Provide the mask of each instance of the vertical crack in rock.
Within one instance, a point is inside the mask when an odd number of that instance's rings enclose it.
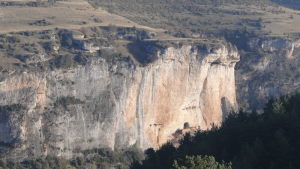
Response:
[[[203,98],[199,101],[201,101],[201,103],[199,103],[199,107],[201,107],[202,104],[202,107],[208,107],[206,106],[206,102],[207,96],[206,98],[207,92],[206,94],[207,86],[207,77],[206,77],[203,83],[202,92],[201,90],[200,98]],[[203,119],[206,125],[208,124],[207,114],[203,114]],[[205,113],[205,110],[204,111]]]
[[[142,71],[141,80],[139,84],[137,96],[136,111],[137,126],[138,140],[139,145],[142,146],[143,144],[143,137],[144,133],[143,128],[143,102],[142,100],[143,96],[143,92],[145,80],[145,71]]]
[[[224,122],[230,112],[232,107],[233,107],[235,106],[231,105],[228,99],[229,98],[223,97],[221,98],[222,112],[222,119]]]

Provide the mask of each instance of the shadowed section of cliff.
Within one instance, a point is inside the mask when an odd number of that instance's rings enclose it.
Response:
[[[118,148],[127,147],[137,143],[140,148],[145,149],[152,147],[157,148],[172,138],[172,133],[183,128],[184,124],[205,130],[210,128],[214,124],[219,125],[230,109],[236,109],[234,66],[239,59],[239,55],[235,47],[230,46],[230,50],[221,45],[218,49],[210,50],[193,49],[189,46],[183,46],[178,49],[171,47],[157,52],[157,61],[145,67],[139,67],[133,64],[123,61],[112,63],[108,63],[103,59],[87,61],[86,65],[66,70],[59,70],[48,72],[10,72],[2,73],[0,85],[1,106],[16,104],[26,105],[26,110],[1,112],[0,121],[0,142],[11,145],[1,149],[1,158],[14,161],[44,157],[48,155],[70,159],[82,155],[83,150],[98,148]]]

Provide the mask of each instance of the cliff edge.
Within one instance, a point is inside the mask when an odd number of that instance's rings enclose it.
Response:
[[[133,64],[126,62],[107,63],[104,59],[88,60],[86,65],[66,70],[60,70],[45,72],[2,72],[0,79],[0,104],[3,110],[0,114],[0,143],[7,146],[0,147],[0,157],[13,161],[19,161],[44,157],[48,155],[71,159],[82,154],[82,150],[105,147],[114,148],[127,147],[136,143],[143,149],[151,147],[157,148],[170,139],[175,131],[184,127],[184,123],[188,122],[189,126],[199,127],[204,130],[211,127],[212,123],[219,125],[231,109],[237,109],[235,90],[234,66],[239,59],[239,55],[235,47],[230,46],[229,50],[222,44],[218,49],[210,50],[210,52],[198,49],[194,49],[190,46],[184,46],[178,49],[171,47],[157,52],[158,60],[154,63],[145,67],[139,67]],[[5,106],[19,104],[25,105],[27,109],[14,109],[4,110]]]

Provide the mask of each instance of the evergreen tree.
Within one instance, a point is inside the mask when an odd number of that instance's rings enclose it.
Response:
[[[205,156],[203,159],[202,157],[198,155],[199,156],[186,156],[185,159],[182,159],[174,160],[173,167],[175,169],[231,169],[231,163],[225,164],[220,164],[217,162],[216,162],[214,157],[210,156]]]
[[[285,112],[285,106],[284,108],[282,101],[281,103],[281,99],[277,99],[275,103],[273,103],[273,112],[276,114],[284,114]]]

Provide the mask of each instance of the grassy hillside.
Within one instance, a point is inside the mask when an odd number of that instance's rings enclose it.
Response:
[[[113,1],[107,0],[89,0],[88,2],[94,7],[100,7],[108,11],[108,12],[122,16],[139,24],[157,28],[163,28],[168,33],[178,37],[190,37],[192,33],[197,34],[205,34],[209,37],[214,36],[218,37],[220,32],[221,32],[225,29],[233,29],[235,30],[247,27],[251,31],[257,31],[274,35],[283,35],[283,33],[296,32],[295,29],[293,30],[287,28],[290,23],[286,20],[293,14],[295,19],[298,18],[297,14],[293,10],[280,6],[272,1],[268,0],[238,0],[189,0],[185,1],[181,0],[157,0],[153,1],[139,0],[125,0],[127,1],[117,0]],[[273,21],[282,23],[287,22],[285,26],[279,24],[275,27],[274,25]],[[263,23],[259,23],[259,18],[263,19]],[[281,20],[281,17],[285,17],[286,18]],[[277,17],[280,13],[280,18]],[[284,4],[288,3],[280,2]]]
[[[300,10],[300,1],[294,0],[272,0],[272,2],[274,2],[280,5],[282,5],[293,9]]]

